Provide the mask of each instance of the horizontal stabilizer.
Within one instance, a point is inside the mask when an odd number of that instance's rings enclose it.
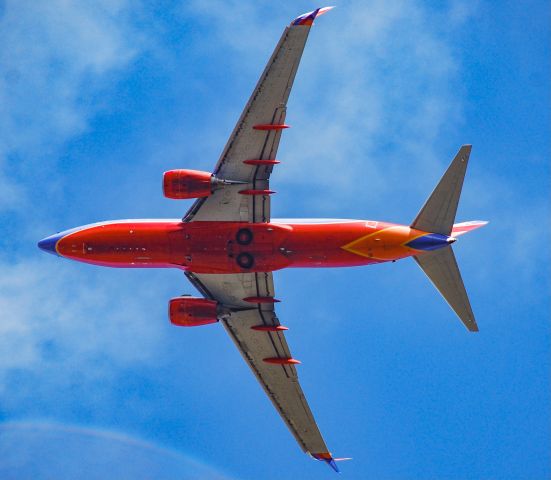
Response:
[[[469,331],[476,332],[478,329],[466,290],[465,289],[453,250],[450,246],[438,250],[413,257],[433,284],[452,308]]]
[[[412,228],[426,232],[436,233],[444,235],[450,235],[456,215],[459,200],[471,150],[471,145],[463,145],[451,163],[447,170],[411,225]]]
[[[488,224],[488,221],[470,221],[454,224],[452,229],[451,236],[455,238],[466,233],[484,226]]]

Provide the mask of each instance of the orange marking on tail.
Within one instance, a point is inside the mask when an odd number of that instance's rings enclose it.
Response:
[[[426,234],[426,232],[422,232],[405,226],[395,225],[368,234],[341,247],[343,249],[357,255],[378,260],[387,261],[402,258],[418,252],[404,245],[412,240]]]

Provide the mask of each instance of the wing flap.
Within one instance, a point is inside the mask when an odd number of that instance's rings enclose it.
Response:
[[[249,328],[257,323],[253,312],[241,312],[231,319],[223,321],[224,326],[252,371],[300,446],[306,452],[327,452],[327,448],[315,421],[299,383],[295,365],[275,365],[266,363],[261,359],[275,357],[287,358],[292,357],[282,332],[261,332],[255,331]]]
[[[272,273],[220,274],[198,274],[186,272],[187,276],[204,296],[220,302],[231,310],[231,314],[225,317],[221,322],[287,426],[303,450],[308,453],[329,454],[327,447],[322,437],[299,382],[296,367],[292,364],[274,364],[265,362],[264,359],[273,358],[287,359],[292,357],[283,331],[265,331],[252,329],[255,325],[277,326],[281,325],[274,311],[274,304],[264,304],[252,305],[242,299],[249,297],[257,297],[274,296]]]
[[[305,24],[288,26],[283,33],[236,125],[228,140],[214,171],[219,178],[244,182],[248,185],[226,185],[214,192],[210,197],[198,199],[184,217],[184,221],[217,221],[269,222],[270,218],[270,195],[239,195],[241,189],[269,190],[269,179],[274,165],[254,165],[243,163],[247,160],[275,160],[282,133],[282,129],[254,129],[259,125],[284,125],[286,116],[286,106],[311,26]]]

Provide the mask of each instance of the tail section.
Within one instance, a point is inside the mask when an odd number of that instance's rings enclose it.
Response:
[[[432,252],[424,255],[414,256],[415,260],[436,288],[441,294],[469,331],[474,332],[478,331],[478,327],[470,303],[455,257],[453,250],[450,246]]]
[[[451,236],[456,238],[466,233],[484,226],[489,223],[486,221],[470,221],[454,224],[452,229]]]
[[[471,150],[471,145],[464,145],[460,149],[434,190],[411,225],[411,227],[425,232],[438,234],[447,237],[447,245],[441,241],[441,248],[414,256],[414,259],[470,332],[477,332],[478,328],[451,245],[457,237],[488,223],[483,221],[474,221],[454,224],[456,213]]]
[[[424,205],[411,225],[411,227],[425,232],[436,233],[449,236],[452,230],[454,221],[466,171],[471,150],[471,145],[464,145],[460,149],[438,184]]]

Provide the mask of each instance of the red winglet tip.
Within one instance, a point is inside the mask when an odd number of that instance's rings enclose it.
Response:
[[[337,466],[336,464],[336,460],[338,460],[332,457],[331,453],[327,452],[325,453],[311,454],[312,457],[320,461],[323,461],[327,463],[335,472],[340,473],[340,471]]]
[[[292,21],[291,25],[293,26],[304,25],[309,26],[313,25],[314,19],[326,13],[336,7],[332,6],[325,7],[319,8],[315,10],[301,15]]]

